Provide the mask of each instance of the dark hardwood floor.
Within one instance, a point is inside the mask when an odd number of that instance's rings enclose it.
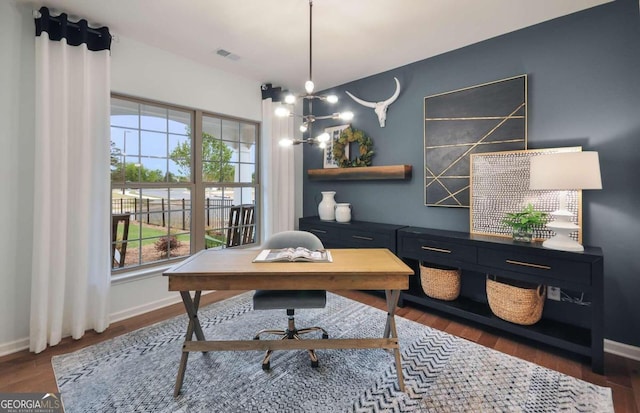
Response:
[[[588,360],[556,349],[546,347],[514,337],[510,337],[501,332],[479,327],[459,319],[410,306],[406,306],[398,310],[398,315],[497,350],[586,381],[612,389],[615,412],[620,413],[640,413],[640,362],[609,354],[605,354],[605,376],[592,373]],[[145,314],[115,323],[102,333],[87,332],[81,340],[65,339],[59,345],[49,348],[38,355],[23,351],[0,358],[0,392],[58,392],[51,363],[52,356],[74,351],[183,313],[183,304],[177,304]],[[359,291],[336,291],[341,295],[384,310],[386,302],[380,297]],[[239,291],[221,291],[203,295],[201,306],[225,299],[241,292]]]

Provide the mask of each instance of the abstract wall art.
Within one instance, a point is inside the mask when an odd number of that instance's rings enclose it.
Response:
[[[493,235],[511,237],[512,230],[501,223],[506,213],[519,211],[530,202],[536,210],[548,213],[558,209],[558,191],[529,189],[529,171],[531,158],[542,154],[564,152],[580,152],[582,147],[562,147],[555,148],[475,154],[471,155],[471,195],[470,218],[470,232],[476,234]],[[573,215],[573,222],[581,228],[571,236],[578,242],[582,242],[581,219],[581,191],[567,191],[567,208]],[[535,229],[533,237],[538,240],[550,238],[553,234],[548,228]]]
[[[520,75],[515,77],[430,96],[424,98],[424,200],[426,206],[470,207],[470,158],[472,154],[501,151],[523,150],[527,148],[527,75]]]

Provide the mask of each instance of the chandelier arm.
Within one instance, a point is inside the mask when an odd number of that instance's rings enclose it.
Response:
[[[300,115],[292,112],[289,114],[289,118],[290,117],[300,118],[304,120],[306,119],[306,115]]]
[[[340,115],[336,113],[336,114],[327,115],[319,116],[315,116],[314,119],[317,120],[330,119],[334,119],[338,117]]]

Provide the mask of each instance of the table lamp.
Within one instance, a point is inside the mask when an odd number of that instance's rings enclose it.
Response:
[[[559,204],[558,209],[549,214],[555,219],[545,225],[556,234],[543,242],[543,247],[551,249],[570,251],[584,251],[584,247],[569,236],[580,228],[570,220],[574,214],[567,210],[567,191],[572,190],[595,189],[602,189],[598,152],[563,152],[539,155],[531,158],[530,163],[530,190],[556,190],[561,191],[558,196]]]

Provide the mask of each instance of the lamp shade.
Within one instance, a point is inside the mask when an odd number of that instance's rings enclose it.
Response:
[[[530,161],[530,189],[535,190],[571,190],[594,189],[602,189],[598,152],[588,152],[566,152],[547,154],[532,157]]]

